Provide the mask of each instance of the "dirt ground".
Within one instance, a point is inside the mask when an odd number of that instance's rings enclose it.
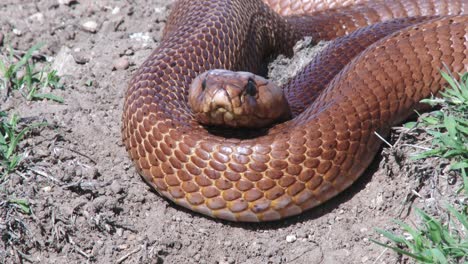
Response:
[[[26,155],[20,171],[10,175],[0,184],[0,263],[270,263],[405,263],[409,261],[373,243],[370,239],[385,241],[374,228],[397,230],[391,219],[398,218],[418,222],[411,209],[414,205],[437,215],[444,202],[456,199],[451,194],[459,183],[456,176],[447,173],[447,162],[438,160],[416,161],[406,158],[418,150],[414,146],[427,137],[416,130],[402,134],[394,133],[390,144],[399,143],[393,148],[386,148],[360,180],[347,191],[324,205],[299,216],[272,223],[240,224],[214,220],[191,212],[171,203],[159,196],[147,186],[136,172],[122,144],[120,131],[123,102],[126,84],[139,65],[158,44],[172,1],[168,0],[2,0],[0,4],[0,31],[4,36],[2,52],[9,43],[16,51],[25,51],[38,42],[46,43],[40,52],[46,56],[63,77],[64,89],[51,92],[64,98],[64,104],[48,101],[26,101],[17,91],[5,102],[0,102],[0,109],[23,116],[22,123],[45,121],[50,125],[33,131],[19,147]],[[33,213],[25,214],[7,201],[15,198],[28,199]]]

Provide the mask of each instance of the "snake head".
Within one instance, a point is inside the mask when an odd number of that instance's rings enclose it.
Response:
[[[189,89],[189,105],[199,122],[206,125],[229,127],[256,128],[268,126],[276,122],[283,121],[291,117],[291,111],[282,89],[272,82],[260,76],[247,72],[235,72],[227,70],[211,70],[200,75],[193,80]]]

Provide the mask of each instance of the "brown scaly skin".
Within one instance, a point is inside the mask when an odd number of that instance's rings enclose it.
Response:
[[[283,16],[296,15],[304,15],[316,13],[322,11],[361,4],[366,2],[366,0],[262,0],[276,12]]]
[[[285,121],[291,117],[291,110],[281,87],[262,77],[248,72],[236,72],[225,70],[216,69],[201,74],[193,80],[190,86],[188,96],[188,103],[198,121],[204,125],[237,128],[261,128],[269,126],[276,122]]]
[[[362,28],[350,34],[334,40],[333,45],[327,45],[321,52],[319,56],[314,57],[312,61],[285,85],[285,94],[294,116],[296,116],[304,111],[317,98],[320,93],[329,83],[343,68],[346,64],[336,62],[350,61],[358,54],[365,50],[369,45],[390,34],[414,24],[434,19],[436,17],[414,17],[412,18],[401,18],[383,22]]]
[[[195,120],[187,104],[187,90],[192,80],[200,73],[217,68],[261,72],[260,62],[271,53],[289,52],[292,45],[304,31],[294,29],[296,24],[289,24],[264,6],[261,1],[247,0],[225,0],[201,1],[187,0],[175,5],[163,41],[132,78],[125,100],[122,133],[126,147],[139,172],[160,194],[181,205],[206,215],[234,221],[268,221],[295,215],[318,205],[338,194],[354,182],[371,162],[381,144],[374,131],[384,136],[388,135],[390,126],[405,119],[421,99],[436,93],[444,85],[439,72],[444,62],[452,72],[468,71],[467,49],[468,17],[464,15],[433,20],[402,30],[376,42],[351,61],[345,56],[338,56],[333,64],[346,65],[326,87],[313,103],[292,120],[272,127],[266,135],[244,140],[223,137],[211,134]],[[461,14],[467,11],[466,1],[414,0],[407,5],[394,5],[394,1],[383,2],[387,15],[375,18],[371,13],[360,13],[358,18],[348,17],[349,21],[335,10],[331,14],[340,18],[329,22],[351,24],[353,20],[361,26],[361,19],[368,17],[371,24],[392,16],[434,15]],[[435,4],[449,3],[451,8],[434,8]],[[336,43],[350,48],[354,41]]]

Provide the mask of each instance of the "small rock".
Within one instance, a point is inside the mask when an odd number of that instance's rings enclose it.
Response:
[[[120,12],[120,8],[119,7],[115,7],[112,11],[111,13],[114,15],[118,14]]]
[[[124,70],[128,69],[130,64],[128,60],[125,58],[120,58],[113,61],[113,69],[120,70]]]
[[[22,31],[18,29],[15,28],[12,30],[13,34],[14,34],[18,36],[21,36],[22,35]]]
[[[154,10],[155,11],[154,14],[155,18],[154,16],[155,21],[164,21],[166,18],[168,13],[167,11],[167,7],[165,6],[161,6],[159,7],[155,7]]]
[[[152,37],[151,36],[148,32],[137,32],[139,33],[134,33],[129,36],[131,40],[132,39],[135,40],[139,42],[141,42],[148,43],[153,41]]]
[[[93,203],[94,211],[97,212],[101,211],[105,205],[107,201],[107,197],[103,196],[101,196],[96,198],[95,198],[92,203]]]
[[[232,243],[231,241],[225,241],[224,244],[224,246],[229,247],[233,244]]]
[[[29,18],[38,22],[41,24],[44,22],[44,16],[43,14],[38,12],[39,13],[36,13],[30,16]]]
[[[55,58],[54,62],[52,66],[53,69],[57,70],[57,74],[61,76],[70,75],[76,74],[77,70],[74,58],[71,54],[71,50],[67,47],[63,46],[60,50]]]
[[[90,60],[90,58],[83,52],[74,52],[76,53],[72,53],[72,55],[74,59],[77,64],[85,64],[89,62]]]
[[[119,194],[118,193],[122,192],[123,188],[122,187],[118,182],[119,181],[113,181],[110,187],[111,191],[115,194]]]
[[[38,159],[43,159],[50,156],[51,155],[50,151],[46,148],[37,148],[35,151],[35,157],[40,158]]]
[[[222,264],[234,264],[235,262],[235,260],[233,258],[229,257],[225,257],[217,263]]]
[[[82,28],[86,31],[90,32],[91,33],[96,33],[98,28],[98,26],[97,22],[93,21],[87,21],[82,24]]]
[[[119,245],[116,247],[120,250],[125,250],[129,248],[129,245],[127,244],[122,244],[120,245]]]
[[[292,243],[296,241],[297,239],[298,238],[294,235],[289,235],[286,237],[286,241],[289,243]]]
[[[65,5],[69,6],[73,4],[75,4],[78,2],[75,0],[58,0],[58,3],[61,5]]]

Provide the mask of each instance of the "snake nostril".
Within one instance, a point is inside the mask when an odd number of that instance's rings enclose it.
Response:
[[[246,93],[251,96],[255,96],[257,94],[257,90],[256,85],[253,79],[249,78],[246,86]]]
[[[203,92],[206,88],[206,80],[205,78],[202,82],[202,90]]]

